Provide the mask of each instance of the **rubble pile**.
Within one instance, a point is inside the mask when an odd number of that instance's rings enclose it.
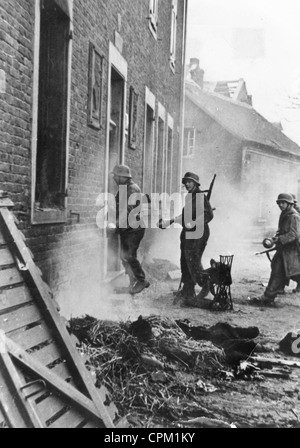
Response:
[[[96,378],[96,386],[104,385],[109,391],[121,418],[125,416],[132,426],[165,427],[183,427],[197,421],[197,425],[214,425],[218,416],[203,405],[203,395],[215,393],[223,381],[242,378],[255,379],[259,370],[249,363],[244,362],[254,350],[256,344],[254,340],[259,334],[258,328],[241,329],[225,324],[218,324],[210,328],[192,327],[188,321],[175,321],[157,316],[141,317],[135,322],[130,321],[118,323],[111,321],[101,321],[89,316],[71,319],[69,323],[69,332],[76,336],[80,343],[79,349],[86,359],[88,368]],[[223,422],[224,425],[229,425],[233,422]]]
[[[224,351],[209,341],[197,341],[189,338],[179,326],[172,320],[155,316],[151,316],[145,319],[141,317],[135,322],[116,323],[109,321],[99,321],[89,316],[74,318],[69,321],[69,331],[76,336],[80,343],[79,349],[85,356],[87,360],[87,366],[97,378],[97,385],[103,385],[111,392],[111,399],[118,409],[121,418],[126,416],[129,421],[138,426],[147,424],[156,426],[163,423],[169,426],[183,420],[186,421],[199,417],[213,418],[213,414],[201,406],[201,394],[213,393],[216,389],[209,381],[219,371],[223,370],[226,363]]]

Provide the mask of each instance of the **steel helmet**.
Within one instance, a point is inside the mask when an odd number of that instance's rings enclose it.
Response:
[[[116,165],[113,170],[111,174],[116,175],[114,176],[119,176],[123,177],[132,178],[131,171],[129,167],[125,165]]]
[[[187,172],[184,176],[182,180],[182,184],[183,184],[187,183],[185,182],[190,180],[192,181],[199,186],[200,184],[199,180],[199,176],[196,174],[191,172]]]
[[[280,194],[279,194],[276,202],[278,203],[279,202],[284,202],[282,201],[286,202],[290,204],[294,204],[294,201],[292,195],[288,193],[282,193]]]
[[[292,198],[293,198],[294,204],[298,204],[296,203],[298,202],[295,194],[291,194]]]

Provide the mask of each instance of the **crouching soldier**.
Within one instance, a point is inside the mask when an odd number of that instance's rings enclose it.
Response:
[[[271,273],[268,285],[264,293],[261,297],[252,299],[251,302],[255,304],[268,305],[272,305],[279,291],[283,290],[287,282],[291,279],[300,284],[300,216],[294,208],[294,201],[292,195],[287,193],[283,193],[278,195],[277,203],[281,211],[279,222],[278,230],[273,240],[276,245],[276,252],[271,263]]]
[[[213,218],[213,212],[210,204],[206,196],[201,192],[199,178],[197,174],[189,172],[183,177],[182,182],[188,192],[185,199],[185,205],[180,216],[170,221],[166,220],[160,222],[160,227],[165,228],[174,223],[182,224],[183,228],[181,235],[181,274],[182,272],[181,282],[183,286],[182,290],[178,293],[185,300],[184,304],[188,306],[198,306],[198,302],[209,294],[210,290],[209,276],[205,274],[202,263],[202,257],[206,247],[210,234],[209,223]],[[204,230],[198,237],[197,230],[197,222],[203,222],[203,207],[197,207],[197,195],[204,195]],[[196,297],[195,290],[196,283],[203,288]]]

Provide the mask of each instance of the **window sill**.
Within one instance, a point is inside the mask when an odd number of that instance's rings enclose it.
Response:
[[[32,218],[32,225],[49,224],[55,224],[64,223],[67,221],[67,217],[66,210],[46,209],[40,209],[38,210],[34,210]]]

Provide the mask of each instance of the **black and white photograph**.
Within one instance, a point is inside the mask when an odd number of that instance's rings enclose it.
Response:
[[[99,429],[98,442],[140,445],[147,443],[201,443],[200,429],[300,429],[300,0],[0,0],[0,429]]]

